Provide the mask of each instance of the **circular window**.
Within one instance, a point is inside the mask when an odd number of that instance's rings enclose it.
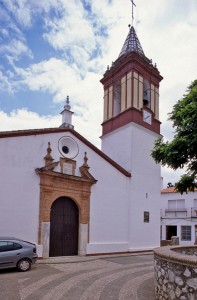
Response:
[[[59,141],[58,143],[58,147],[59,151],[63,157],[65,157],[69,159],[73,159],[74,158],[78,155],[79,149],[77,142],[72,138],[67,136],[63,136]]]

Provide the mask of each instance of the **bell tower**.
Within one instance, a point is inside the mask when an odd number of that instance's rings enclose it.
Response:
[[[158,70],[156,64],[154,66],[151,60],[146,57],[140,43],[133,26],[131,26],[127,37],[117,60],[113,62],[111,67],[107,69],[101,81],[104,88],[104,118],[102,126],[103,126],[103,136],[131,122],[134,122],[144,127],[157,133],[160,133],[159,110],[159,82],[163,79]]]
[[[128,201],[129,229],[128,237],[129,243],[129,250],[151,249],[159,246],[160,236],[160,165],[156,164],[151,156],[151,150],[153,149],[154,143],[160,133],[159,108],[159,83],[163,79],[158,70],[156,64],[153,65],[152,61],[146,57],[136,33],[134,27],[130,26],[128,35],[117,59],[110,68],[108,67],[101,81],[104,88],[104,119],[102,125],[103,129],[102,136],[102,151],[131,173],[131,178],[125,187],[128,192],[128,198],[119,201]],[[116,183],[114,183],[114,190],[116,187]]]
[[[141,130],[146,129],[156,135],[160,134],[159,107],[159,86],[160,82],[163,78],[157,68],[156,64],[153,65],[152,60],[146,57],[136,33],[134,27],[129,25],[129,32],[118,57],[106,71],[101,81],[104,88],[104,108],[102,128],[102,151],[103,151],[125,167],[127,166],[127,163],[121,159],[118,154],[118,140],[120,141],[119,136],[125,127],[137,125]],[[116,150],[112,149],[112,144],[116,145]]]
[[[103,129],[102,136],[102,151],[104,152],[128,171],[131,172],[131,179],[125,187],[128,191],[128,212],[130,221],[128,238],[129,242],[129,250],[151,249],[155,247],[159,246],[160,234],[160,205],[159,201],[160,197],[160,165],[156,164],[151,156],[151,151],[153,148],[154,142],[160,134],[159,107],[159,83],[163,79],[158,70],[156,64],[153,65],[152,61],[146,57],[136,33],[134,27],[130,26],[128,35],[117,59],[110,68],[108,67],[101,81],[104,88],[104,119],[102,125]],[[147,234],[151,232],[151,237]],[[113,187],[116,188],[116,182]]]

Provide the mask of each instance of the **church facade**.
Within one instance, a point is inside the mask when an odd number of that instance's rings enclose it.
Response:
[[[72,122],[72,113],[68,98],[62,114],[62,125],[58,128],[54,128],[0,132],[0,145],[1,177],[0,188],[1,192],[0,231],[0,236],[15,236],[36,243],[39,256],[43,257],[56,256],[79,255],[102,253],[114,253],[134,251],[150,250],[158,246],[160,242],[160,166],[155,163],[150,154],[155,140],[160,135],[159,106],[159,83],[163,79],[155,65],[145,55],[132,25],[118,58],[106,72],[101,80],[104,90],[104,110],[102,140],[101,150],[92,145],[88,140],[75,131]]]

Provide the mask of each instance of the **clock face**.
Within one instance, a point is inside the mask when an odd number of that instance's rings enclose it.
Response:
[[[143,121],[149,124],[152,124],[152,114],[149,112],[145,110],[143,110]]]

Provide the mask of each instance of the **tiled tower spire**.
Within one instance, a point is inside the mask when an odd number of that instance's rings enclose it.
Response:
[[[131,52],[135,52],[142,55],[145,55],[143,50],[136,33],[134,28],[135,27],[131,26],[128,34],[123,46],[119,55],[120,58],[122,55],[127,54]]]

